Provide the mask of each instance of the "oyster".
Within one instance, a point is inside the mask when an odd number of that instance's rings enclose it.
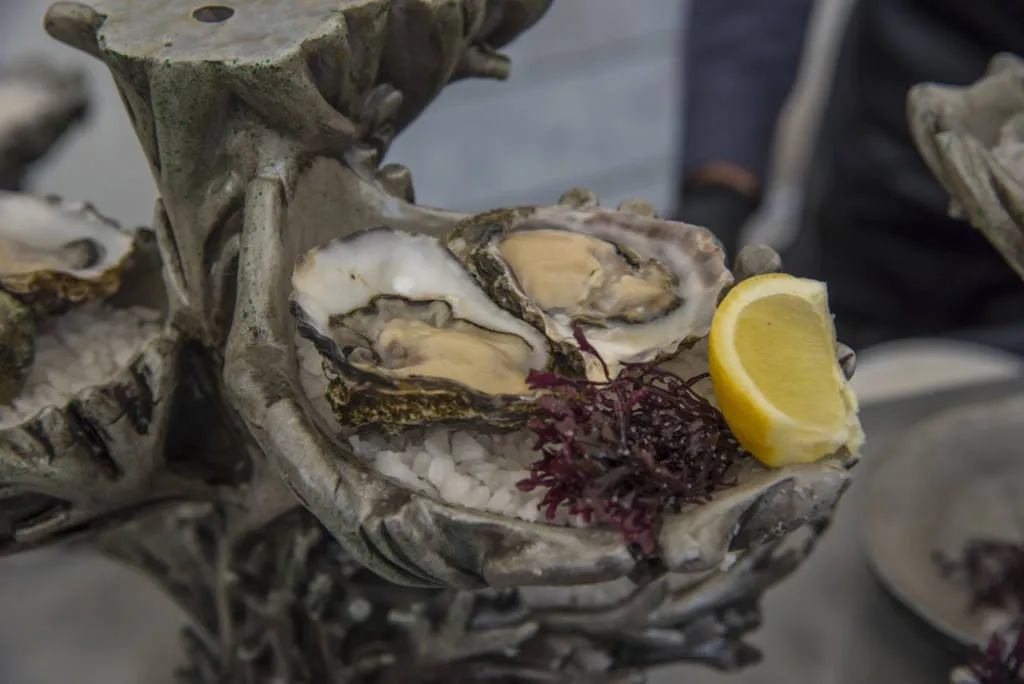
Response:
[[[550,366],[548,342],[540,332],[494,304],[441,242],[428,236],[377,228],[340,239],[307,253],[295,267],[291,303],[301,334],[315,344],[335,377],[328,383],[327,398],[342,425],[356,427],[371,425],[392,430],[404,425],[421,425],[441,420],[477,419],[500,428],[520,423],[531,410],[533,394],[526,383],[529,371]]]
[[[470,218],[457,225],[446,239],[447,245],[495,302],[541,330],[552,342],[555,353],[568,357],[570,365],[594,380],[606,379],[600,360],[580,353],[573,331],[579,327],[614,375],[623,364],[661,361],[707,334],[721,292],[734,280],[725,263],[723,250],[710,232],[695,226],[626,213],[603,210],[578,210],[562,207],[500,209]]]
[[[120,287],[122,268],[134,249],[134,239],[114,222],[100,215],[89,205],[63,205],[56,199],[46,199],[20,193],[0,192],[0,288],[31,307],[38,313],[56,313],[74,304],[108,297]]]

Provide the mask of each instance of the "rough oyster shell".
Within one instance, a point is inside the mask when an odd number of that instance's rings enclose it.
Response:
[[[291,302],[301,333],[315,344],[337,377],[328,385],[327,398],[339,420],[345,426],[357,427],[370,424],[391,430],[406,425],[475,418],[500,427],[523,419],[530,408],[531,391],[525,381],[530,370],[547,368],[550,358],[547,341],[539,332],[492,303],[455,258],[436,238],[379,228],[340,239],[307,253],[295,267]]]
[[[56,198],[42,198],[20,193],[0,192],[0,288],[41,313],[54,313],[75,304],[108,297],[119,289],[123,266],[134,250],[134,238],[111,220],[103,217],[89,204],[66,205]]]
[[[597,359],[578,353],[573,330],[578,326],[615,375],[621,364],[659,361],[707,334],[720,294],[734,279],[725,264],[724,252],[711,233],[700,227],[623,212],[597,209],[580,211],[564,207],[525,207],[497,210],[462,221],[446,239],[446,244],[496,302],[541,330],[552,340],[556,353],[569,354],[591,379],[604,380],[604,371]]]

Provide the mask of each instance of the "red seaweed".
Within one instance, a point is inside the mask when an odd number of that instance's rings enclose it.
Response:
[[[1024,623],[1017,621],[1014,626],[1002,633],[997,632],[990,637],[987,647],[983,650],[977,650],[967,667],[980,684],[1017,684],[1022,681],[1021,675],[1024,668]]]
[[[972,597],[972,610],[987,607],[1024,615],[1024,544],[1002,540],[980,538],[970,540],[965,546],[960,558],[952,559],[937,554],[936,559],[942,571],[948,575],[962,575],[970,588]]]
[[[992,634],[986,648],[976,650],[967,667],[980,684],[1016,684],[1023,681],[1024,661],[1024,544],[1009,541],[979,538],[968,541],[959,559],[951,559],[936,553],[936,560],[945,575],[963,577],[971,593],[971,610],[987,608],[1007,611],[1016,618],[1009,629]]]
[[[547,490],[539,506],[551,520],[561,508],[588,521],[603,520],[617,525],[628,542],[638,544],[644,553],[652,554],[662,513],[679,511],[685,504],[706,503],[716,491],[735,484],[729,473],[735,463],[746,455],[718,410],[692,388],[708,375],[704,374],[686,380],[652,364],[628,364],[612,379],[604,361],[579,330],[574,331],[580,349],[596,358],[604,369],[606,380],[601,382],[570,378],[556,373],[532,371],[527,381],[532,388],[546,390],[527,426],[537,437],[534,447],[542,456],[532,466],[528,477],[517,484],[522,492],[545,486]]]

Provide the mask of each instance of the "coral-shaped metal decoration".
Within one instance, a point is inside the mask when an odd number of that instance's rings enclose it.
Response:
[[[932,172],[951,196],[951,215],[968,221],[986,236],[1018,274],[1024,277],[1024,60],[1014,55],[1001,54],[992,59],[986,76],[970,86],[958,87],[939,84],[923,84],[913,87],[908,96],[909,125],[918,148]]]
[[[571,189],[553,206],[503,209],[474,216],[416,205],[408,169],[379,163],[391,140],[453,79],[506,76],[508,60],[495,51],[542,17],[551,0],[262,0],[201,6],[182,0],[97,0],[93,6],[59,1],[45,16],[49,34],[106,62],[122,96],[160,190],[152,229],[121,231],[126,257],[114,268],[83,236],[101,216],[91,207],[11,195],[0,234],[0,289],[7,273],[59,274],[0,302],[0,334],[24,343],[1,370],[12,402],[0,408],[0,552],[12,553],[69,537],[87,536],[104,550],[152,575],[192,616],[183,682],[640,682],[647,667],[686,660],[731,670],[757,659],[742,637],[759,623],[758,597],[805,559],[845,490],[856,455],[840,452],[816,463],[770,470],[732,447],[712,483],[661,511],[645,502],[643,535],[629,535],[627,517],[575,519],[529,490],[526,437],[486,429],[517,427],[531,369],[590,378],[643,362],[642,383],[667,382],[702,412],[700,421],[673,423],[703,431],[686,444],[711,447],[723,428],[700,374],[708,366],[702,340],[717,301],[735,280],[782,269],[778,255],[766,247],[746,248],[730,271],[718,242],[703,228],[660,220],[648,203],[633,199],[610,211],[587,189]],[[561,315],[516,275],[522,263],[494,246],[495,236],[513,236],[524,250],[539,235],[559,243],[618,244],[604,256],[644,282],[651,297],[637,310]],[[407,325],[449,326],[454,336],[498,336],[516,362],[500,389],[404,376],[363,343],[397,318]],[[38,307],[44,282],[76,283],[51,300],[54,306]],[[96,282],[116,276],[120,285],[112,296],[91,297]],[[843,369],[852,375],[854,355],[839,345]],[[644,313],[657,303],[670,325]]]

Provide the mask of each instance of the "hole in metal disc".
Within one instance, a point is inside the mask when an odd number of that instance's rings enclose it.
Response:
[[[225,21],[233,16],[235,11],[230,7],[219,5],[207,5],[199,8],[194,11],[192,15],[195,20],[205,23],[219,23]]]

